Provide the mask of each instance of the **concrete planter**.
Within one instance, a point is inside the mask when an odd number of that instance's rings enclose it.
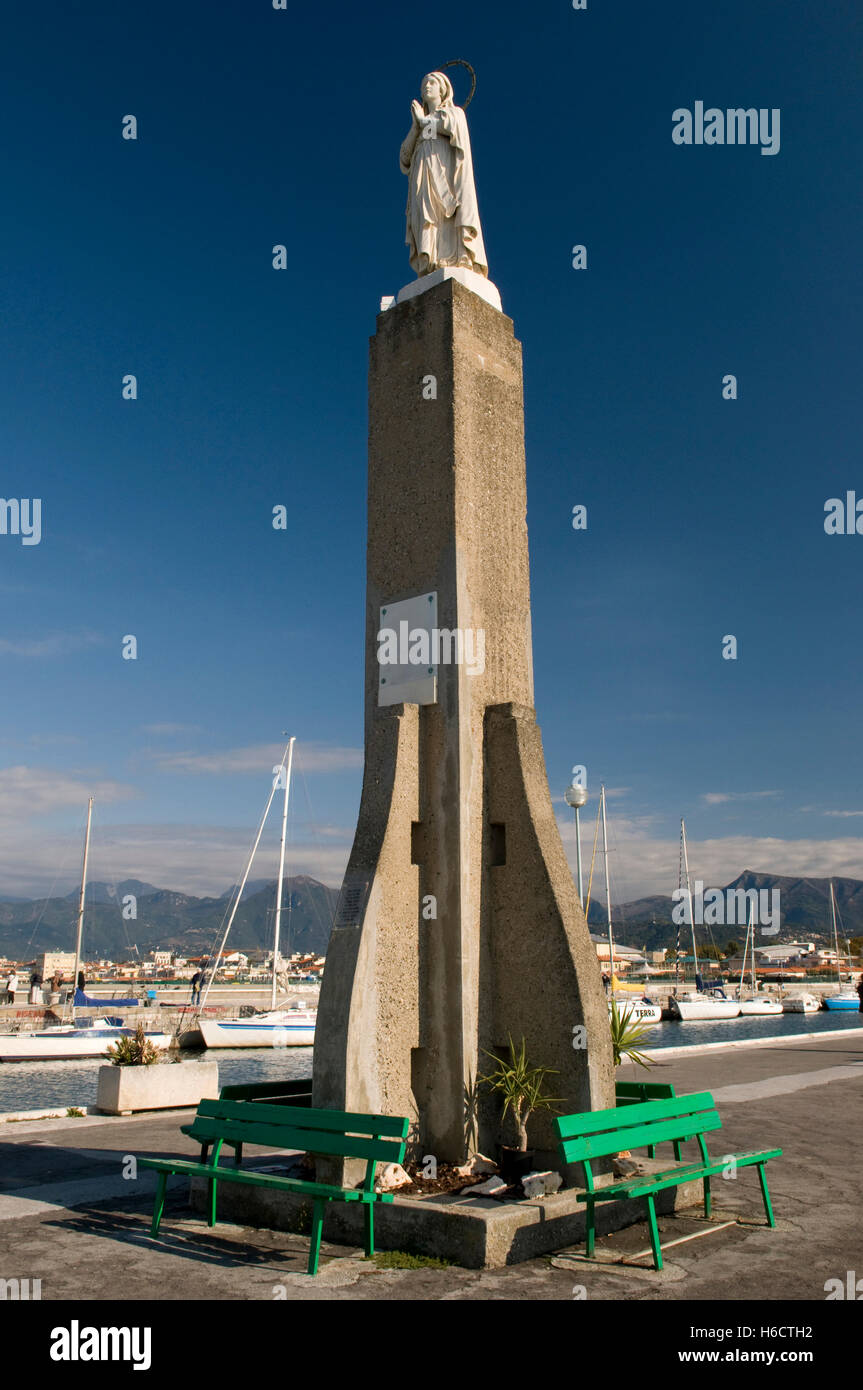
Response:
[[[214,1062],[158,1063],[146,1066],[127,1066],[104,1065],[99,1068],[96,1109],[103,1114],[129,1114],[140,1111],[196,1106],[202,1098],[219,1098],[218,1065],[215,1061]]]

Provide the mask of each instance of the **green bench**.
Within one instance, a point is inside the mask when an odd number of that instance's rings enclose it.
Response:
[[[737,1168],[757,1166],[768,1225],[776,1226],[765,1176],[765,1162],[782,1154],[781,1148],[723,1155],[720,1159],[711,1159],[703,1136],[722,1127],[711,1095],[705,1092],[692,1095],[626,1103],[620,1108],[556,1117],[560,1154],[564,1162],[583,1164],[586,1190],[577,1199],[586,1203],[586,1254],[592,1257],[595,1246],[595,1206],[600,1202],[641,1198],[645,1200],[655,1270],[663,1269],[654,1199],[657,1192],[700,1178],[703,1182],[705,1218],[711,1215],[710,1177],[720,1172],[733,1161]],[[699,1142],[700,1160],[680,1163],[667,1169],[597,1186],[590,1163],[626,1150],[645,1147],[652,1151],[660,1141],[684,1142],[693,1137]]]
[[[218,1183],[232,1182],[308,1195],[312,1200],[312,1219],[308,1274],[317,1274],[324,1210],[329,1202],[361,1202],[365,1208],[365,1247],[368,1257],[374,1253],[374,1204],[393,1201],[393,1195],[373,1191],[377,1163],[403,1162],[409,1119],[267,1104],[252,1100],[201,1100],[193,1125],[183,1127],[183,1133],[203,1145],[212,1146],[212,1157],[203,1162],[180,1159],[138,1158],[139,1166],[155,1170],[158,1177],[150,1236],[157,1238],[164,1208],[167,1180],[170,1175],[202,1176],[208,1179],[208,1224],[216,1225]],[[242,1145],[248,1143],[274,1150],[302,1151],[320,1155],[366,1160],[366,1173],[359,1188],[347,1188],[320,1182],[241,1169]],[[220,1152],[225,1143],[235,1147],[235,1167],[219,1167]]]

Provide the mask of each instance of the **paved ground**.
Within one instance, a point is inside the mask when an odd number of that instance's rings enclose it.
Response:
[[[495,1271],[440,1270],[382,1271],[362,1260],[360,1252],[325,1244],[321,1272],[315,1282],[304,1275],[308,1243],[300,1236],[221,1225],[210,1231],[186,1206],[186,1183],[178,1182],[170,1194],[161,1243],[152,1243],[147,1234],[154,1179],[151,1173],[135,1177],[130,1157],[142,1153],[191,1155],[196,1151],[179,1132],[185,1112],[152,1118],[90,1118],[0,1125],[0,1278],[42,1278],[42,1299],[111,1299],[121,1287],[125,1299],[318,1300],[570,1300],[574,1298],[654,1300],[825,1300],[824,1282],[863,1268],[859,1213],[861,1120],[863,1113],[863,1038],[835,1035],[819,1041],[716,1051],[667,1060],[652,1071],[652,1079],[673,1081],[679,1093],[712,1090],[724,1123],[711,1152],[779,1145],[786,1153],[767,1168],[779,1227],[765,1229],[756,1174],[749,1170],[733,1181],[715,1181],[715,1230],[667,1251],[665,1271],[606,1263],[623,1252],[635,1253],[647,1247],[646,1226],[640,1225],[598,1241],[596,1261],[583,1261],[579,1249]],[[660,1220],[663,1243],[705,1227],[690,1211]]]

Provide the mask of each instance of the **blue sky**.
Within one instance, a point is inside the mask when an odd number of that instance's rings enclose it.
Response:
[[[863,875],[860,707],[863,536],[825,536],[824,501],[863,486],[860,464],[859,6],[732,0],[721,7],[594,0],[580,13],[566,0],[538,5],[442,3],[414,14],[403,5],[272,8],[270,1],[61,5],[14,12],[4,28],[2,265],[2,497],[43,499],[41,544],[0,535],[0,895],[72,885],[87,794],[97,794],[94,875],[218,893],[239,876],[285,728],[299,739],[291,869],[337,883],[350,846],[361,784],[367,343],[381,297],[409,282],[398,153],[422,73],[456,56],[475,64],[479,85],[468,115],[489,269],[524,348],[536,702],[553,794],[559,799],[576,762],[608,786],[617,897],[675,887],[679,815],[686,814],[694,873],[722,884],[745,867],[786,873]],[[781,148],[675,146],[671,112],[704,104],[781,109]],[[275,863],[275,818],[256,876]],[[137,375],[139,399],[121,400],[124,373]],[[570,527],[574,504],[588,505],[587,532]],[[573,244],[588,246],[588,270],[571,269]],[[721,399],[724,374],[738,376],[738,400]],[[138,140],[121,139],[122,116],[137,116]],[[288,246],[288,270],[272,270],[274,244]],[[121,640],[136,634],[139,660],[122,660]],[[738,660],[722,660],[722,637],[737,635]],[[272,530],[274,505],[288,506],[288,530]]]

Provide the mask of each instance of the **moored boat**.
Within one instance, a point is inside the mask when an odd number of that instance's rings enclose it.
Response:
[[[783,1012],[793,1014],[807,1014],[819,1012],[822,1006],[820,997],[808,992],[804,992],[798,995],[786,996],[782,1002]]]
[[[682,996],[670,996],[669,1005],[672,1016],[682,1021],[713,1020],[738,1017],[742,1011],[739,1001],[730,999],[722,993],[701,992]]]
[[[207,1048],[294,1047],[313,1046],[315,1037],[316,1010],[304,1009],[287,1009],[258,1014],[246,1019],[201,1019],[197,1025]]]
[[[109,1049],[121,1038],[135,1036],[135,1029],[124,1026],[120,1018],[103,1017],[80,1021],[76,1024],[62,1024],[39,1030],[0,1035],[0,1062],[33,1060],[45,1061],[72,1058],[94,1058],[106,1055]],[[145,1037],[159,1049],[168,1049],[171,1041],[170,1035],[162,1032],[146,1032]]]

